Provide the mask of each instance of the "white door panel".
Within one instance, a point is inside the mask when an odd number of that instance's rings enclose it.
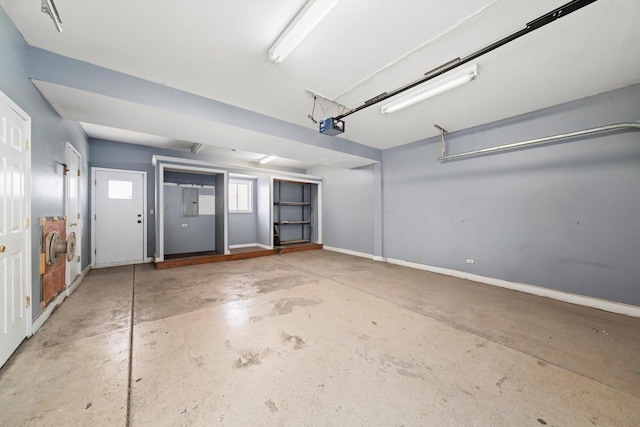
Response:
[[[144,262],[146,249],[145,234],[146,221],[145,208],[145,198],[146,176],[144,172],[97,169],[94,172],[94,208],[95,240],[94,263],[97,267],[110,265],[140,263]]]
[[[81,180],[80,176],[81,166],[81,155],[67,142],[67,151],[66,155],[68,168],[65,192],[65,215],[67,216],[66,231],[68,237],[72,233],[76,233],[76,255],[71,261],[67,261],[66,272],[66,283],[69,294],[71,290],[70,286],[81,272],[81,239],[82,224],[80,214],[80,200]]]
[[[28,164],[28,157],[25,151],[25,141],[27,137],[29,125],[27,121],[4,101],[4,94],[0,104],[0,276],[0,346],[0,366],[4,363],[27,335],[27,314],[26,309],[27,283],[27,231],[25,227],[25,214],[27,203],[25,170]]]

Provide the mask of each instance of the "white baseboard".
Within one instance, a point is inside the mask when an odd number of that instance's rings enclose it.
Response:
[[[336,252],[354,256],[370,259],[375,260],[375,259],[374,255],[362,252],[354,251],[346,249],[339,248],[323,245],[323,249]]]
[[[324,246],[324,249],[349,255],[356,256],[397,265],[431,272],[450,276],[517,291],[553,299],[574,304],[598,309],[614,313],[640,318],[640,307],[622,303],[605,300],[593,297],[584,296],[527,284],[508,281],[445,268],[438,267],[412,262],[396,259],[383,257],[356,251],[328,246]]]
[[[46,322],[53,312],[64,300],[67,296],[67,292],[61,292],[55,299],[53,302],[49,303],[41,313],[33,320],[31,330],[31,335],[35,334],[40,327]]]
[[[85,276],[87,275],[91,268],[91,265],[88,265],[76,278],[67,288],[67,296],[69,296],[75,291],[82,281]]]
[[[31,331],[31,335],[35,334],[40,327],[47,321],[55,309],[69,296],[74,292],[91,269],[91,265],[88,265],[67,289],[56,297],[54,301],[48,304],[45,308],[32,322]]]
[[[508,281],[455,270],[432,266],[390,258],[386,258],[388,263],[422,270],[469,280],[500,287],[570,303],[598,309],[614,313],[640,318],[640,307],[611,301],[554,290],[538,286]]]
[[[131,262],[130,261],[124,262],[118,262],[101,265],[97,265],[93,264],[91,266],[92,269],[97,269],[114,267],[132,265],[136,265],[155,262],[159,261],[153,258],[155,257],[144,257],[141,263],[137,261]]]

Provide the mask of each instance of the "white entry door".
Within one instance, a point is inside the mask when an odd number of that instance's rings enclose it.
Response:
[[[0,310],[0,366],[4,364],[14,351],[28,334],[28,327],[31,317],[27,318],[28,299],[30,292],[27,288],[29,254],[27,240],[29,236],[26,219],[29,214],[27,171],[29,167],[29,156],[26,147],[30,127],[30,123],[23,113],[18,113],[9,103],[4,94],[0,93]]]
[[[103,169],[93,168],[93,199],[94,260],[93,265],[97,267],[140,263],[144,262],[146,251],[146,172]]]
[[[80,202],[81,187],[80,183],[81,177],[81,155],[71,144],[67,143],[66,152],[67,169],[66,174],[65,201],[65,214],[67,218],[66,229],[66,235],[68,236],[74,232],[76,236],[76,255],[71,261],[67,261],[66,270],[66,282],[68,295],[71,291],[71,286],[75,280],[81,273],[81,233],[82,227],[80,211],[81,207]]]

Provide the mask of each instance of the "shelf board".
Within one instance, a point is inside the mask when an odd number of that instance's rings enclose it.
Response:
[[[292,240],[280,241],[280,245],[298,244],[301,243],[310,243],[310,240],[302,239],[298,239],[300,240]]]
[[[300,225],[309,224],[312,222],[308,221],[282,221],[280,222],[274,222],[274,225]]]
[[[274,205],[287,206],[309,206],[312,204],[309,202],[290,202],[283,201],[279,202],[274,202]]]

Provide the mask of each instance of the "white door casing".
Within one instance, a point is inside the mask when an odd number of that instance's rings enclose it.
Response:
[[[82,156],[68,141],[66,144],[66,159],[67,165],[65,185],[65,216],[67,217],[66,228],[66,235],[69,236],[73,231],[76,235],[76,255],[71,261],[67,261],[65,282],[68,296],[72,291],[71,286],[75,280],[81,273],[81,244],[82,220],[80,215],[81,209],[81,175]]]
[[[23,340],[31,334],[31,324],[32,316],[29,309],[31,296],[31,251],[29,218],[30,214],[30,117],[0,91],[0,310],[0,366],[3,365]]]
[[[141,263],[145,262],[146,254],[146,172],[96,168],[92,168],[92,237],[93,267],[101,267]]]

